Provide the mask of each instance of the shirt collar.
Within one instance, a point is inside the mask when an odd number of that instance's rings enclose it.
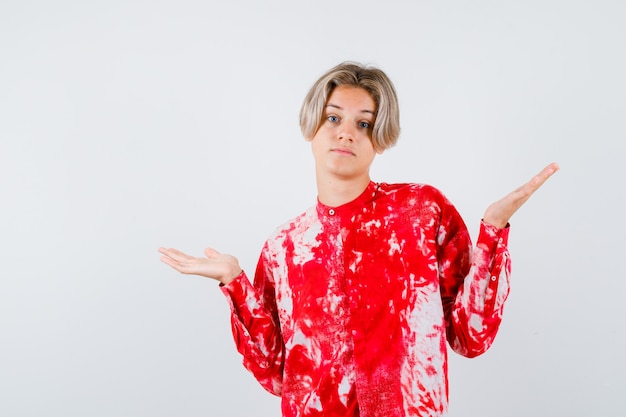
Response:
[[[355,211],[359,209],[374,198],[379,187],[377,183],[370,181],[365,190],[357,197],[353,200],[340,206],[334,207],[328,206],[322,203],[318,199],[316,209],[317,207],[317,212],[320,219],[342,218],[351,217]]]

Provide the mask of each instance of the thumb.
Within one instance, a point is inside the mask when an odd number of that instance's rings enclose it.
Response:
[[[206,248],[204,251],[205,256],[208,258],[216,257],[217,256],[221,254],[213,248]]]

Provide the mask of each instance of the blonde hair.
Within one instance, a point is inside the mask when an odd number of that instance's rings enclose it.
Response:
[[[371,95],[376,105],[376,117],[372,133],[372,141],[374,148],[378,151],[382,151],[391,147],[396,143],[400,133],[399,108],[396,91],[391,81],[383,71],[377,68],[354,62],[344,62],[331,69],[319,78],[310,89],[303,102],[300,113],[300,126],[305,139],[311,140],[317,132],[323,122],[324,109],[333,90],[338,86],[352,86],[362,88]]]

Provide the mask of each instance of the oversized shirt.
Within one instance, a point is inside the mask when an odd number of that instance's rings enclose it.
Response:
[[[504,303],[509,291],[510,260],[507,248],[508,227],[501,229],[481,222],[477,244],[473,249],[465,223],[451,203],[434,187],[417,184],[388,184],[371,182],[363,193],[353,201],[339,207],[329,207],[320,203],[278,228],[264,245],[252,285],[244,273],[222,288],[231,306],[233,335],[245,366],[267,391],[282,397],[282,412],[284,417],[325,416],[397,417],[446,415],[448,403],[446,339],[453,350],[467,357],[479,355],[490,347],[500,325]]]

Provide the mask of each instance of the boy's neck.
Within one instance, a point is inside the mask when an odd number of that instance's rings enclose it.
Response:
[[[368,175],[361,178],[345,180],[335,178],[331,179],[327,179],[317,178],[318,199],[323,204],[330,207],[337,207],[352,201],[362,194],[370,183],[370,179]]]

